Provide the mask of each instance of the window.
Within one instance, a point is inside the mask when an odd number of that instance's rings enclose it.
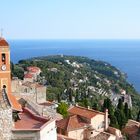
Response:
[[[3,85],[3,89],[6,89],[6,85]]]
[[[2,62],[6,62],[6,57],[4,53],[2,55]]]
[[[90,133],[93,134],[93,132]]]

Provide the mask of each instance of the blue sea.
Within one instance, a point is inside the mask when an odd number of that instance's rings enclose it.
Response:
[[[61,54],[68,55],[85,56],[93,59],[98,60],[106,61],[115,66],[123,72],[127,73],[128,79],[129,82],[134,85],[134,86],[139,93],[140,91],[140,40],[89,40],[10,40],[9,43],[11,47],[11,60],[16,64],[19,60],[33,57],[51,55]]]

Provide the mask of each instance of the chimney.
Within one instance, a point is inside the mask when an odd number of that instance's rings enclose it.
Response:
[[[88,106],[88,109],[90,109],[90,106]]]
[[[108,109],[105,109],[105,131],[107,131],[109,125],[108,122],[109,124],[108,119]]]

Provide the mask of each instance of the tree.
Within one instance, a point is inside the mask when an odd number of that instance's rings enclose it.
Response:
[[[137,116],[137,121],[140,122],[140,109]]]
[[[57,98],[59,104],[61,101],[60,93],[58,93]]]
[[[75,97],[75,102],[78,102],[79,100],[79,90],[77,88],[75,94],[76,94]]]
[[[122,99],[119,99],[117,108],[120,110],[123,110],[123,104]]]
[[[108,98],[106,99],[104,99],[103,110],[104,112],[106,108],[107,109],[108,109],[109,114],[112,115],[114,114],[114,110],[113,112],[114,108],[110,99]]]
[[[112,115],[111,117],[110,115],[110,126],[117,128],[119,128],[118,122],[116,116]]]
[[[68,106],[65,102],[61,102],[58,107],[57,110],[57,112],[61,114],[61,116],[62,114],[64,118],[68,116],[68,112],[67,109],[68,111]]]
[[[72,102],[72,98],[73,92],[71,88],[68,90],[69,101]]]
[[[130,116],[129,111],[128,104],[126,102],[124,108],[124,113],[127,120],[129,119],[129,114]]]

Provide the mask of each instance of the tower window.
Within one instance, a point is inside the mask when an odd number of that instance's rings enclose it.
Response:
[[[3,85],[3,89],[6,89],[6,85]]]
[[[2,55],[2,62],[5,62],[6,61],[6,57],[4,53]]]

